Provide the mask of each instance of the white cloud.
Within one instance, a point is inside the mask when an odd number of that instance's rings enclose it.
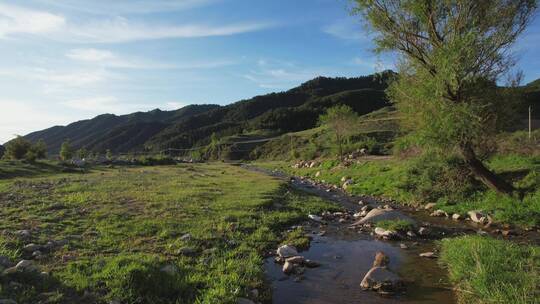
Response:
[[[4,4],[0,4],[0,38],[15,34],[43,34],[56,31],[64,27],[66,22],[64,17],[46,12],[31,10],[14,6]]]
[[[139,69],[209,69],[232,65],[236,63],[234,60],[219,60],[192,62],[180,64],[164,63],[151,61],[146,59],[121,55],[114,53],[108,50],[89,48],[83,49],[74,49],[70,50],[66,53],[66,57],[78,61],[94,66],[98,65],[105,68],[116,68]]]
[[[41,2],[61,8],[96,14],[108,15],[131,14],[140,14],[166,11],[168,12],[189,9],[210,4],[219,0],[217,0],[140,0],[116,0],[112,1],[108,0],[99,0],[85,1],[83,2],[79,0],[65,0],[61,1],[55,0],[39,0]]]
[[[123,17],[119,17],[104,19],[96,19],[84,22],[71,23],[63,16],[42,11],[38,11],[15,6],[0,4],[0,37],[6,38],[19,34],[29,34],[40,35],[46,38],[71,43],[120,43],[133,41],[175,38],[187,38],[221,36],[226,36],[261,30],[270,27],[272,24],[259,22],[213,25],[203,24],[169,25],[164,24],[160,25],[151,24],[129,20]]]
[[[332,24],[325,26],[322,30],[326,33],[340,39],[346,40],[367,41],[369,37],[362,28],[360,22],[349,18],[336,21]]]
[[[71,59],[83,61],[96,62],[115,58],[115,55],[111,52],[107,50],[101,50],[89,48],[90,49],[73,49],[67,52],[66,56]]]
[[[79,25],[69,26],[64,33],[55,38],[62,41],[78,43],[118,43],[134,41],[163,39],[176,38],[190,38],[220,36],[227,36],[261,30],[270,27],[270,24],[257,22],[253,23],[245,23],[222,25],[202,25],[198,24],[184,25],[151,25],[138,22],[134,22],[122,17],[117,17],[112,19],[106,20],[93,21],[83,25]]]

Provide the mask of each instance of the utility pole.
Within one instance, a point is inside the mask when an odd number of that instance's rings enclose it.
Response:
[[[532,126],[532,106],[529,106],[529,131],[528,135],[530,141],[531,140]]]

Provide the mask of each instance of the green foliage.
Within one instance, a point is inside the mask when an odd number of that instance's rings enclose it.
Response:
[[[89,154],[86,148],[82,148],[78,150],[77,150],[76,154],[79,159],[83,159],[87,158]]]
[[[17,137],[6,144],[6,149],[4,157],[8,159],[15,160],[19,160],[24,159],[30,149],[32,145],[30,141],[21,136],[17,136]]]
[[[540,286],[540,247],[534,246],[521,246],[514,243],[477,236],[467,236],[458,238],[444,239],[441,243],[441,254],[440,261],[448,268],[450,280],[457,285],[460,303],[505,303],[528,304],[538,303],[538,286]]]
[[[345,105],[339,105],[327,109],[326,113],[320,116],[320,120],[321,124],[326,124],[333,132],[336,138],[336,142],[339,148],[338,152],[339,158],[343,157],[343,148],[342,148],[344,141],[346,141],[352,133],[355,126],[357,124],[358,118],[357,114],[349,107]]]
[[[64,161],[66,161],[72,158],[73,156],[73,150],[69,141],[67,141],[67,140],[63,142],[60,149],[60,158]]]
[[[398,232],[406,232],[413,229],[414,225],[409,221],[403,220],[387,220],[385,221],[381,221],[377,222],[376,226],[384,229],[387,230]]]
[[[415,200],[422,202],[433,202],[442,199],[451,204],[459,203],[475,194],[475,192],[485,189],[475,179],[470,171],[463,161],[459,157],[451,155],[443,156],[438,156],[434,154],[427,154],[411,160],[406,170],[406,179],[400,187],[409,193],[413,194]]]
[[[46,159],[47,157],[47,146],[44,140],[43,139],[39,139],[31,148],[30,150],[34,152],[36,157],[36,159]]]

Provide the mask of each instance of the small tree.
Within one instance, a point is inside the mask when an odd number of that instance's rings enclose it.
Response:
[[[109,161],[113,159],[113,154],[111,150],[109,149],[107,149],[106,152],[105,156],[108,161],[109,159]]]
[[[89,154],[88,153],[87,149],[86,148],[82,148],[77,151],[77,156],[79,159],[83,159],[87,158]]]
[[[17,136],[17,137],[6,144],[5,149],[6,149],[5,154],[5,158],[15,160],[19,160],[24,159],[30,149],[32,145],[30,141],[21,136]]]
[[[334,134],[336,139],[336,143],[338,146],[338,153],[340,158],[344,157],[343,156],[343,144],[344,140],[348,138],[353,130],[356,124],[358,117],[356,113],[348,106],[344,105],[339,105],[329,108],[325,114],[321,115],[319,119],[321,123],[329,126]]]
[[[36,159],[43,159],[47,158],[47,146],[43,139],[39,139],[31,148],[31,150],[35,153]]]
[[[61,160],[66,161],[72,158],[73,156],[73,150],[68,139],[62,143],[60,151],[60,156]]]
[[[506,100],[495,83],[510,70],[514,62],[509,54],[513,44],[529,23],[537,6],[537,0],[500,0],[486,1],[458,0],[454,1],[432,0],[355,0],[357,4],[356,12],[361,13],[374,33],[378,51],[397,52],[400,56],[401,67],[398,80],[390,86],[389,95],[403,115],[405,126],[415,134],[419,144],[431,149],[447,152],[456,149],[475,176],[490,188],[502,193],[511,193],[514,189],[512,185],[501,178],[483,164],[477,152],[493,135],[506,114],[512,110],[512,106],[499,102]]]

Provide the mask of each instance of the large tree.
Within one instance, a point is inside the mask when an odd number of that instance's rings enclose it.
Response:
[[[400,74],[397,81],[390,86],[389,95],[403,113],[405,124],[413,129],[420,143],[427,147],[436,147],[442,150],[457,149],[475,176],[490,188],[502,193],[511,193],[514,189],[512,185],[501,178],[483,164],[478,152],[505,118],[503,116],[511,110],[510,106],[504,104],[504,91],[497,88],[496,83],[510,72],[514,62],[511,53],[512,45],[530,22],[537,5],[536,0],[356,0],[355,12],[361,15],[373,32],[378,51],[390,51],[399,54]]]

